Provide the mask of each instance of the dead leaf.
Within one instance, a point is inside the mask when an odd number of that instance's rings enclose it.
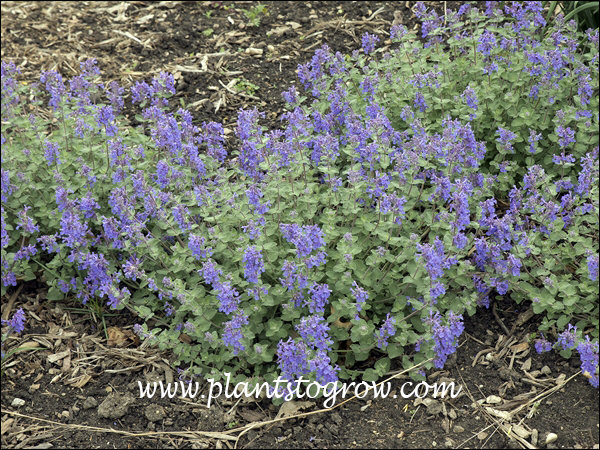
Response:
[[[295,415],[300,411],[308,408],[315,405],[315,402],[306,401],[302,402],[296,401],[288,401],[283,403],[278,412],[276,419],[288,417]]]
[[[137,336],[130,330],[122,330],[117,327],[111,327],[107,329],[108,339],[108,345],[111,346],[123,347],[130,341],[136,345],[139,345],[139,340]]]
[[[35,348],[39,347],[41,345],[37,342],[33,341],[27,341],[19,346],[18,348],[20,349]]]
[[[246,421],[249,422],[256,422],[261,421],[264,417],[265,416],[261,414],[254,410],[245,408],[241,408],[243,409],[238,410],[239,415]]]
[[[522,352],[528,349],[529,347],[529,343],[526,341],[519,344],[514,345],[510,347],[513,352],[518,353]]]

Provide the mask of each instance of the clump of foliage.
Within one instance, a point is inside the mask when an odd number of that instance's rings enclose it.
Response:
[[[137,334],[173,351],[191,373],[219,379],[226,372],[235,373],[238,380],[310,377],[322,383],[361,376],[371,381],[388,372],[391,359],[399,357],[407,368],[433,357],[428,366],[443,367],[463,330],[463,316],[506,296],[544,316],[540,332],[560,336],[555,346],[567,353],[576,347],[593,384],[598,385],[598,32],[587,32],[587,50],[581,52],[574,24],[555,19],[548,34],[539,33],[546,24],[537,1],[478,11],[467,4],[444,19],[418,5],[424,44],[402,26],[391,28],[393,50],[382,55],[376,48],[379,37],[365,33],[361,49],[346,56],[323,47],[298,71],[305,93],[292,88],[282,94],[290,106],[281,129],[265,130],[259,110],[240,110],[236,132],[240,148],[227,156],[223,126],[213,122],[195,125],[188,110],[170,111],[168,97],[175,92],[172,75],[164,74],[131,87],[130,101],[142,109],[137,128],[128,127],[122,115],[126,93],[116,82],[103,86],[94,60],[82,62],[82,74],[65,83],[57,72],[44,72],[36,85],[17,85],[15,64],[2,62],[2,295],[19,280],[42,278],[50,285],[49,300],[71,295],[85,303],[98,298],[114,309],[130,308],[144,320],[136,328]],[[48,103],[53,121],[29,112]],[[535,347],[542,352],[553,345],[542,335]]]

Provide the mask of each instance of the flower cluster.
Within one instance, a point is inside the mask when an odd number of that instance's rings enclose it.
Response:
[[[573,26],[558,18],[545,33],[540,3],[490,4],[482,11],[467,4],[443,18],[420,3],[413,9],[423,21],[421,42],[400,25],[392,28],[389,52],[376,50],[380,38],[367,33],[361,38],[362,49],[346,57],[325,45],[297,69],[301,85],[282,94],[289,106],[278,129],[264,130],[259,110],[240,110],[234,140],[228,143],[221,123],[196,123],[190,111],[170,108],[168,97],[174,93],[174,77],[163,72],[148,82],[138,82],[127,91],[115,83],[101,85],[95,60],[83,61],[80,75],[66,81],[56,72],[43,72],[35,98],[46,100],[52,121],[30,114],[31,84],[18,83],[16,66],[2,62],[2,272],[2,295],[22,281],[43,272],[51,301],[70,295],[87,304],[133,309],[145,320],[155,317],[158,328],[149,332],[147,323],[136,328],[137,334],[174,350],[179,360],[204,374],[228,370],[274,379],[277,371],[290,378],[306,375],[323,382],[356,376],[353,364],[381,353],[409,364],[412,359],[404,347],[418,343],[419,358],[434,356],[434,367],[442,367],[452,353],[463,330],[462,316],[502,295],[528,305],[544,317],[544,330],[559,327],[558,349],[577,349],[592,383],[597,382],[598,210],[598,57],[597,32],[578,36]],[[129,99],[141,112],[137,129],[127,125],[122,114]],[[580,340],[574,327],[560,329],[574,317],[589,336]],[[366,378],[385,373],[385,363],[363,372]],[[552,344],[541,335],[535,350],[548,351]],[[192,343],[180,342],[183,331]]]

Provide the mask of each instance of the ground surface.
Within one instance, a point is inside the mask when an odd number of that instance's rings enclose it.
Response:
[[[8,350],[20,346],[38,349],[15,354],[7,365],[2,380],[1,444],[3,448],[250,448],[362,448],[448,447],[453,448],[599,448],[598,393],[580,373],[577,358],[567,361],[554,354],[537,355],[526,339],[537,327],[537,321],[511,303],[498,302],[495,311],[484,310],[468,320],[456,358],[442,371],[428,373],[429,382],[453,380],[463,388],[463,396],[441,400],[402,399],[399,388],[409,379],[392,380],[392,396],[386,399],[354,399],[333,410],[271,422],[281,411],[268,403],[235,402],[221,398],[208,410],[203,402],[178,399],[140,399],[137,381],[167,380],[178,377],[168,365],[169,355],[140,345],[130,331],[137,319],[126,314],[105,317],[108,336],[102,324],[73,304],[47,302],[45,287],[32,282],[2,298],[2,318],[23,306],[28,318],[24,335],[8,341]],[[2,59],[20,65],[24,78],[33,82],[42,70],[59,70],[66,79],[78,73],[79,61],[92,57],[97,59],[105,81],[116,80],[126,87],[166,69],[176,76],[178,94],[198,122],[214,120],[233,130],[239,108],[255,106],[266,114],[264,126],[275,127],[284,108],[280,93],[296,81],[296,66],[310,59],[315,49],[326,43],[335,51],[347,53],[360,46],[360,36],[367,31],[385,38],[394,19],[412,28],[417,24],[409,2],[264,2],[267,14],[261,14],[256,27],[244,12],[258,5],[250,2],[24,2],[2,2]],[[296,415],[320,409],[321,401],[292,413]],[[457,2],[432,2],[440,13]]]

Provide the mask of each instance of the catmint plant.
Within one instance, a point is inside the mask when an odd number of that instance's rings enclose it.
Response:
[[[127,91],[114,83],[104,87],[94,60],[81,63],[82,75],[66,81],[57,72],[44,72],[36,85],[19,85],[17,66],[2,61],[2,296],[20,282],[40,277],[49,285],[48,299],[57,300],[69,296],[118,310],[126,307],[138,314],[137,335],[173,352],[188,374],[216,378],[229,371],[237,380],[309,377],[324,383],[359,377],[373,381],[387,373],[394,357],[406,367],[431,359],[426,366],[442,368],[462,337],[463,319],[505,296],[543,316],[537,350],[547,351],[551,330],[561,332],[576,319],[577,339],[560,338],[571,349],[577,347],[587,372],[597,381],[598,283],[598,60],[597,31],[578,36],[573,24],[557,19],[544,34],[539,1],[488,7],[485,12],[468,5],[442,19],[421,4],[415,9],[424,23],[420,38],[399,25],[391,29],[392,47],[384,55],[377,45],[385,37],[367,34],[361,40],[362,48],[345,57],[325,45],[297,70],[303,90],[292,88],[282,94],[288,105],[280,129],[266,130],[261,123],[264,115],[256,109],[238,111],[237,147],[228,155],[222,124],[194,122],[189,110],[172,110],[168,99],[174,92],[173,76],[162,72],[151,82],[138,82]],[[126,101],[141,110],[136,129],[128,125],[121,113]],[[29,98],[52,114],[54,123],[25,113]]]

